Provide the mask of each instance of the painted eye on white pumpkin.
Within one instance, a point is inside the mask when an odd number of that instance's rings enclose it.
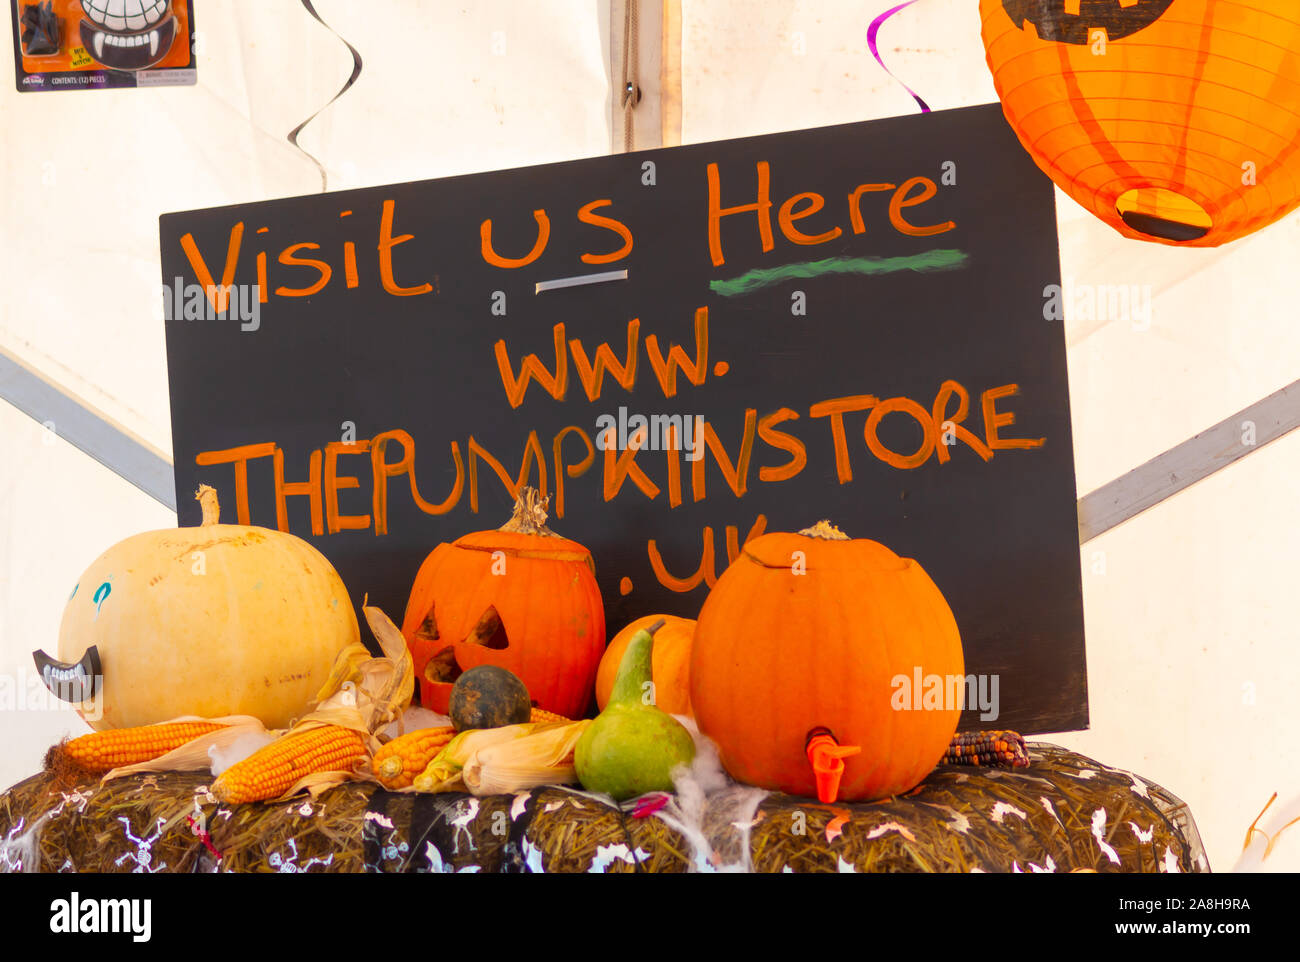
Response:
[[[163,20],[168,12],[170,0],[80,0],[81,6],[86,16],[93,22],[110,31],[121,32],[141,30],[154,25]]]

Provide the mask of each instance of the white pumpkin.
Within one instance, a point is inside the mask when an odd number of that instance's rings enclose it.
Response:
[[[205,484],[196,495],[204,511],[200,527],[145,532],[128,538],[106,551],[83,573],[66,606],[60,628],[57,658],[67,664],[79,661],[91,645],[97,646],[103,673],[100,699],[79,705],[81,715],[96,730],[145,725],[184,715],[211,717],[240,714],[253,715],[270,728],[283,728],[310,709],[342,648],[360,641],[357,620],[344,584],[326,558],[299,537],[262,527],[220,524],[216,492]]]

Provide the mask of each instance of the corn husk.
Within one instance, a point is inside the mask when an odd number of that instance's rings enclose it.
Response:
[[[394,623],[378,607],[364,606],[363,612],[370,627],[382,650],[382,656],[359,665],[360,680],[356,689],[365,696],[357,701],[363,711],[368,730],[375,734],[401,716],[410,704],[414,693],[415,679],[412,659],[404,637]]]
[[[548,724],[525,736],[478,749],[463,766],[462,777],[466,788],[475,795],[509,794],[545,785],[576,783],[577,778],[574,766],[574,750],[579,739],[590,724],[590,719],[576,722]]]
[[[378,733],[401,716],[409,705],[414,691],[414,674],[411,658],[400,631],[380,609],[368,606],[362,609],[383,653],[380,657],[359,656],[356,644],[339,652],[328,683],[321,690],[317,707],[289,728],[284,734],[295,733],[330,724],[358,730],[372,742],[372,749],[378,747]]]
[[[363,667],[372,657],[368,649],[358,641],[347,646],[337,655],[329,676],[316,695],[313,705],[318,706],[342,689],[350,681],[354,686],[360,683],[363,676]]]
[[[465,765],[478,751],[528,736],[539,729],[567,723],[526,723],[495,728],[467,730],[455,736],[416,779],[413,786],[416,790],[425,792],[467,791],[462,774]]]

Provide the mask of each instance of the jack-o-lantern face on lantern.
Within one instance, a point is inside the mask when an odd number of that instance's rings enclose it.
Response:
[[[1044,40],[1075,44],[1090,44],[1094,42],[1096,29],[1104,30],[1108,42],[1132,35],[1156,22],[1172,4],[1173,0],[1137,0],[1126,3],[1121,0],[1002,0],[1003,7],[1013,24],[1022,29],[1027,23],[1033,26],[1038,37]]]
[[[446,714],[453,684],[460,674],[479,665],[494,665],[510,671],[523,681],[535,706],[573,719],[585,713],[606,641],[603,606],[589,551],[578,543],[556,535],[545,526],[545,505],[534,488],[523,488],[512,518],[502,529],[472,533],[435,548],[422,565],[414,583],[401,629],[410,649],[424,707]]]
[[[983,42],[1006,118],[1038,166],[1075,201],[1127,237],[1182,246],[1217,246],[1270,224],[1300,206],[1300,39],[1300,2],[1289,0],[980,0]]]

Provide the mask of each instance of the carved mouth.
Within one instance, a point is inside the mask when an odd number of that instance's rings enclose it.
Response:
[[[167,54],[175,38],[176,22],[167,3],[152,2],[146,11],[139,0],[119,0],[115,6],[111,0],[108,7],[103,8],[89,5],[103,0],[82,0],[82,6],[88,17],[80,21],[80,35],[82,44],[98,62],[112,69],[131,71],[144,69],[157,63]],[[125,27],[145,27],[145,29],[116,29],[119,23]],[[129,6],[131,13],[124,12]]]

